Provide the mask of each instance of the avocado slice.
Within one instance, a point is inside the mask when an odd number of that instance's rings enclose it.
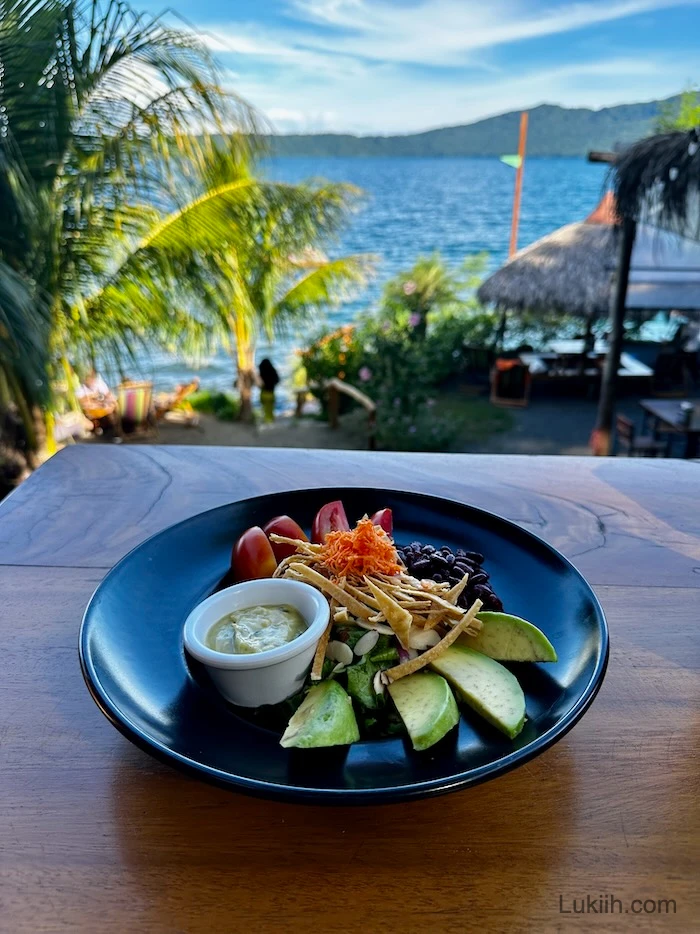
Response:
[[[453,693],[444,678],[429,672],[407,675],[388,686],[388,691],[406,727],[414,749],[424,750],[435,744],[459,722],[459,711]]]
[[[496,660],[509,661],[557,662],[557,655],[555,649],[542,631],[531,623],[519,617],[499,612],[485,611],[477,615],[482,624],[481,631],[475,636],[460,636],[458,642]]]
[[[522,730],[525,719],[525,698],[518,681],[510,671],[493,659],[462,644],[454,644],[447,649],[429,665],[435,671],[444,676],[468,705],[508,737],[513,738]]]
[[[350,698],[342,687],[335,680],[327,680],[311,688],[304,700],[292,717],[280,741],[281,745],[286,748],[290,747],[309,748],[349,744],[360,740],[360,734]]]

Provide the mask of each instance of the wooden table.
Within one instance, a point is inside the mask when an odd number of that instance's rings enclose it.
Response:
[[[0,506],[0,575],[3,645],[0,685],[0,930],[9,934],[141,932],[335,931],[396,932],[698,930],[700,851],[700,624],[700,466],[691,462],[658,460],[390,454],[229,448],[94,445],[69,448],[51,460]],[[334,809],[266,802],[214,788],[181,775],[132,746],[99,713],[82,682],[77,655],[78,627],[89,595],[111,565],[143,538],[196,512],[245,496],[291,488],[349,483],[433,492],[491,509],[536,532],[567,554],[595,586],[609,617],[612,647],[607,678],[593,707],[571,733],[539,758],[493,782],[453,795],[402,805]],[[617,898],[628,914],[573,916],[573,898]],[[675,900],[676,914],[666,915],[663,899]],[[653,913],[634,913],[639,898]]]
[[[687,423],[681,420],[680,402],[675,400],[643,399],[639,403],[646,416],[650,416],[655,425],[656,430],[685,436],[684,458],[697,458],[700,445],[700,406],[696,405],[690,419]]]

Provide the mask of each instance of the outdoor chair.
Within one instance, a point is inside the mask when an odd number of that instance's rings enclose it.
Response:
[[[149,381],[128,381],[120,384],[117,390],[117,410],[119,415],[121,434],[143,434],[156,432],[156,423],[151,406],[153,384]]]
[[[519,359],[513,359],[497,358],[491,373],[491,392],[490,401],[495,405],[524,407],[528,404],[531,384],[531,378],[528,366]]]
[[[636,456],[651,457],[667,455],[668,443],[655,438],[653,435],[639,436],[636,433],[634,422],[630,419],[623,415],[617,415],[616,422],[616,435],[617,447],[624,449],[629,457]]]
[[[158,394],[154,401],[155,419],[159,421],[163,419],[193,427],[199,424],[199,417],[189,401],[188,397],[199,390],[200,382],[198,378],[194,378],[188,383],[179,385],[173,392],[166,392]]]

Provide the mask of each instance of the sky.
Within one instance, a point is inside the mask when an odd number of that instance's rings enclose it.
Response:
[[[263,113],[277,132],[346,132],[364,134],[394,134],[471,122],[479,118],[549,102],[571,107],[601,107],[667,97],[700,82],[700,0],[399,0],[171,0],[173,8],[199,30],[222,66],[227,84]],[[153,13],[163,8],[152,3]]]

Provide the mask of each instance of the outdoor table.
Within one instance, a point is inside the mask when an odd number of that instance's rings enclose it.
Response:
[[[685,421],[678,400],[643,399],[639,403],[646,415],[651,416],[656,425],[656,429],[685,436],[684,458],[697,458],[700,444],[700,405],[696,404],[689,421]]]
[[[400,932],[692,930],[700,917],[700,788],[699,465],[666,460],[418,454],[97,444],[70,447],[53,458],[0,505],[0,564],[3,646],[0,686],[0,845],[2,849],[0,929],[8,934],[284,931]],[[541,536],[570,557],[595,588],[608,616],[612,649],[607,677],[593,706],[572,731],[544,754],[496,780],[457,793],[408,803],[354,808],[287,804],[250,798],[199,782],[151,758],[122,737],[99,712],[83,683],[76,653],[80,619],[91,593],[110,567],[145,537],[193,514],[241,498],[284,490],[350,484],[429,492],[493,510]],[[585,921],[572,913],[584,900]]]

